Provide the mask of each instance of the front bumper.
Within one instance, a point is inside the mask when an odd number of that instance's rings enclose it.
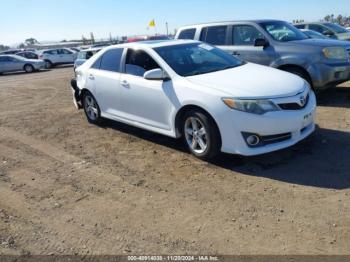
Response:
[[[222,115],[217,122],[219,127],[222,139],[222,147],[221,151],[226,153],[244,155],[249,156],[267,153],[289,147],[304,139],[314,132],[315,128],[316,102],[316,97],[312,91],[309,102],[306,107],[300,110],[285,110],[274,112],[270,112],[263,115],[257,115],[231,110]],[[249,147],[246,142],[242,134],[242,132],[257,134],[262,137],[269,137],[281,134],[290,134],[289,138],[282,141],[278,140],[272,143],[267,143],[258,147]]]
[[[332,64],[323,63],[317,64],[312,67],[314,67],[313,72],[311,76],[313,79],[313,84],[316,89],[322,89],[336,85],[350,80],[350,65],[349,61],[344,63],[340,63]]]

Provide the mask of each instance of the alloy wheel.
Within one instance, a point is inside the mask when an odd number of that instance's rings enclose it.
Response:
[[[207,133],[207,132],[204,125],[201,121],[201,120],[195,117],[189,117],[185,122],[184,130],[186,141],[188,145],[192,150],[198,154],[201,154],[205,152],[208,146]]]
[[[84,101],[84,105],[85,111],[88,117],[91,121],[95,121],[97,120],[99,116],[98,115],[98,107],[96,102],[94,98],[90,95],[86,95]]]

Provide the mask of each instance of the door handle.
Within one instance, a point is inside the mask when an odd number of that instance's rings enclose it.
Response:
[[[126,80],[122,80],[124,81],[121,81],[121,85],[125,87],[129,87],[130,86],[128,82]]]
[[[89,76],[90,81],[91,80],[95,80],[95,78],[91,73]]]

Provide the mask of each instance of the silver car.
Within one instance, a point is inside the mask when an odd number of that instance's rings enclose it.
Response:
[[[254,20],[250,21],[237,21],[202,24],[183,27],[178,30],[175,39],[193,39],[202,41],[214,45],[243,60],[276,68],[298,75],[308,81],[315,90],[333,86],[340,83],[350,80],[350,43],[346,41],[333,40],[329,39],[311,39],[298,29],[285,21],[271,20]]]
[[[0,55],[0,74],[8,72],[24,71],[28,73],[31,73],[38,70],[46,68],[45,67],[45,62],[42,60],[27,59],[20,56],[14,55]]]

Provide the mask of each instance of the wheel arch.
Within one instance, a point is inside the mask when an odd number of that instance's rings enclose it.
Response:
[[[26,66],[30,66],[34,69],[32,70],[35,70],[35,68],[32,64],[28,63],[26,63],[23,65],[23,69],[24,71]]]
[[[310,74],[307,70],[307,69],[300,65],[292,64],[283,64],[276,68],[285,71],[287,71],[287,69],[294,69],[292,68],[299,70],[306,76],[307,80],[313,89],[313,83],[312,78]]]
[[[187,104],[189,105],[185,105],[178,110],[175,116],[175,129],[176,137],[181,137],[182,135],[181,125],[184,119],[183,119],[186,113],[193,110],[194,111],[199,111],[205,114],[209,117],[210,117],[213,122],[216,126],[219,133],[220,141],[221,143],[222,141],[222,139],[220,130],[218,125],[213,116],[206,110],[202,107],[197,105],[191,104]]]

